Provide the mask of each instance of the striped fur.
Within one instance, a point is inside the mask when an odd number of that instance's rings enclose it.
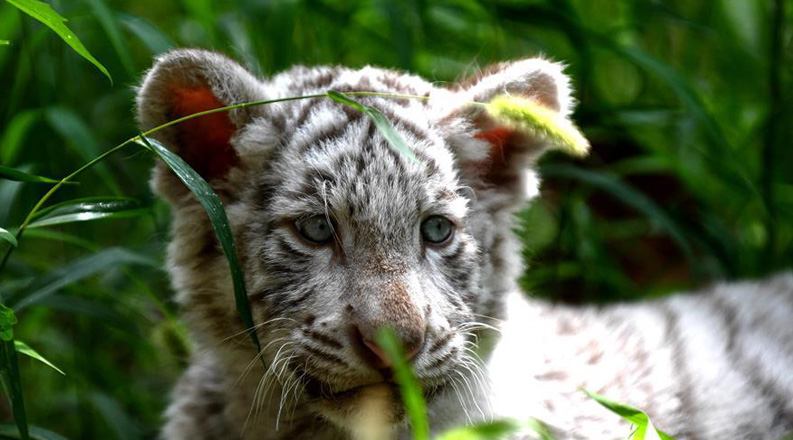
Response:
[[[513,281],[522,268],[513,231],[513,212],[537,194],[538,180],[531,166],[545,148],[538,140],[512,133],[503,144],[489,144],[481,135],[500,126],[466,101],[485,101],[504,92],[528,97],[569,117],[572,107],[569,84],[558,65],[539,59],[499,64],[449,88],[437,87],[418,77],[378,68],[297,67],[263,82],[220,54],[181,49],[160,57],[140,88],[137,102],[141,129],[150,129],[174,117],[178,90],[204,90],[221,104],[338,91],[369,91],[416,95],[428,100],[359,96],[355,99],[380,109],[412,148],[418,164],[391,149],[367,116],[323,97],[232,111],[225,122],[233,129],[227,152],[213,140],[214,155],[234,154],[227,172],[205,176],[223,199],[237,244],[263,351],[257,356],[236,313],[227,265],[200,205],[161,163],[156,167],[151,185],[173,208],[172,239],[167,256],[172,282],[197,348],[194,360],[175,389],[163,433],[163,439],[337,439],[410,435],[397,391],[387,372],[373,367],[359,343],[364,326],[393,326],[401,339],[418,343],[412,366],[426,393],[433,430],[500,416],[541,418],[564,438],[625,438],[628,427],[581,395],[580,386],[647,409],[659,427],[684,439],[773,438],[793,428],[793,381],[785,368],[793,367],[793,331],[787,322],[793,315],[793,277],[785,274],[763,283],[717,286],[714,291],[636,305],[572,309],[523,298]],[[294,223],[313,215],[327,216],[335,238],[323,246],[301,240]],[[177,126],[157,133],[158,139],[187,158],[201,154],[201,138]],[[457,225],[453,237],[441,246],[422,242],[419,225],[431,215],[442,215]]]

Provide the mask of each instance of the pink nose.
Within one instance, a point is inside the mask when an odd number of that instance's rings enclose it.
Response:
[[[384,368],[388,368],[392,366],[391,360],[388,356],[379,346],[376,342],[363,338],[362,340],[363,344],[373,356],[370,356],[375,368],[381,369]],[[412,347],[404,347],[406,360],[412,360],[420,350],[422,344],[416,344]]]

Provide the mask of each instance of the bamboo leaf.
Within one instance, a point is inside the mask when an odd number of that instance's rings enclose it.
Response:
[[[58,180],[36,175],[0,165],[0,179],[3,179],[15,181],[35,183],[50,183],[52,184],[60,182]]]
[[[184,161],[177,155],[155,140],[141,136],[135,141],[155,154],[171,169],[196,197],[206,212],[228,262],[233,284],[236,307],[242,321],[257,349],[261,350],[260,345],[254,326],[250,305],[245,286],[243,274],[238,261],[235,245],[227,216],[220,199],[207,182]]]
[[[413,433],[413,440],[428,440],[430,436],[426,404],[421,386],[414,376],[403,354],[403,350],[399,341],[392,329],[384,328],[377,335],[377,344],[384,351],[391,362],[405,407],[407,411]]]
[[[98,197],[73,200],[61,203],[40,211],[35,215],[28,227],[31,228],[56,225],[60,224],[105,219],[128,218],[142,215],[150,212],[136,199],[121,197]]]
[[[406,156],[415,162],[419,163],[418,159],[404,140],[396,131],[393,126],[383,114],[378,110],[372,107],[365,105],[353,100],[341,93],[333,91],[328,91],[326,95],[335,101],[349,106],[364,113],[373,121],[378,130],[392,148],[398,152]]]
[[[58,35],[81,56],[93,64],[112,82],[112,78],[104,66],[92,56],[79,39],[65,24],[67,20],[61,16],[46,3],[36,0],[6,0],[11,4],[51,29]]]
[[[584,389],[583,391],[591,398],[596,401],[609,410],[636,426],[636,430],[631,437],[634,440],[676,440],[663,432],[654,428],[648,415],[642,411],[629,405],[611,400],[603,396],[596,394]]]
[[[3,240],[9,242],[13,247],[17,247],[18,243],[16,238],[13,234],[6,230],[2,228],[0,228],[0,240]]]
[[[23,342],[15,339],[14,343],[16,351],[39,361],[65,376],[65,373],[29,346]]]

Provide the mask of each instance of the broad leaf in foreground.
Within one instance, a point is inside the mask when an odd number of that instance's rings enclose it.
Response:
[[[39,211],[27,227],[31,228],[103,219],[130,218],[151,212],[136,199],[124,197],[92,197],[67,201]]]
[[[235,245],[227,216],[220,199],[207,182],[181,158],[154,139],[149,139],[142,135],[135,139],[137,143],[145,147],[156,155],[171,169],[196,197],[207,213],[213,228],[228,262],[232,277],[236,307],[242,321],[258,351],[260,351],[261,347],[255,330],[249,301],[245,286],[243,274],[238,261]]]
[[[600,395],[591,392],[587,390],[583,390],[587,395],[614,413],[636,426],[636,429],[630,438],[633,440],[675,440],[674,438],[655,428],[651,422],[649,416],[642,411],[629,405],[611,400]]]

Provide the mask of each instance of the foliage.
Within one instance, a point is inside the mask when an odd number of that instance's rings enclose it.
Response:
[[[580,101],[574,118],[591,142],[591,154],[583,163],[552,153],[542,161],[543,198],[521,214],[522,236],[531,265],[521,282],[535,294],[571,301],[609,301],[654,296],[717,278],[755,277],[790,265],[793,260],[793,180],[790,124],[792,108],[790,27],[793,11],[778,0],[667,1],[503,0],[477,2],[458,0],[372,0],[349,2],[332,0],[155,2],[147,0],[54,0],[52,6],[114,77],[114,87],[51,32],[6,2],[0,2],[0,78],[5,85],[0,102],[0,240],[0,253],[12,246],[7,241],[44,193],[55,187],[42,176],[66,176],[113,145],[137,135],[131,110],[135,85],[155,55],[175,46],[200,46],[224,51],[248,64],[255,73],[271,74],[297,63],[376,64],[413,71],[441,84],[493,61],[542,53],[567,63]],[[26,359],[20,360],[29,419],[69,438],[154,438],[168,389],[189,356],[161,266],[168,221],[167,207],[151,198],[147,183],[152,157],[129,148],[80,175],[80,185],[61,185],[48,202],[74,214],[91,212],[115,220],[65,223],[28,229],[0,276],[0,294],[9,307],[23,305],[12,331],[70,374],[65,377]],[[89,197],[133,199],[127,212],[67,203]],[[13,343],[2,347],[3,359],[17,358]],[[31,438],[57,438],[38,428],[31,428]],[[7,169],[19,170],[16,181],[7,180]],[[15,438],[16,432],[3,427],[0,435]]]

